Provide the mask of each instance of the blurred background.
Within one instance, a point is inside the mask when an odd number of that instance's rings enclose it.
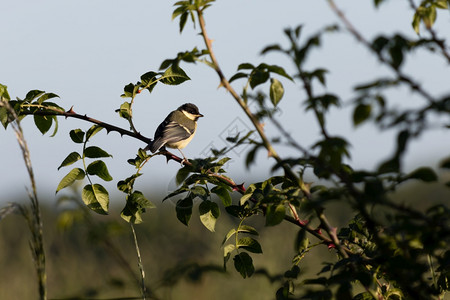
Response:
[[[0,68],[0,83],[7,86],[11,97],[24,98],[28,90],[37,89],[58,94],[60,106],[121,127],[128,128],[128,124],[114,112],[124,101],[120,96],[126,84],[138,81],[140,76],[149,71],[156,71],[163,60],[175,57],[178,52],[204,47],[199,31],[188,22],[181,36],[177,20],[171,21],[174,1],[56,1],[6,0],[2,2]],[[108,217],[93,217],[94,227],[81,222],[64,230],[63,208],[59,206],[54,192],[60,180],[70,169],[56,169],[71,151],[81,151],[80,146],[71,142],[68,131],[75,128],[87,129],[92,125],[79,120],[59,118],[59,130],[55,137],[43,136],[35,127],[30,117],[22,123],[30,150],[40,199],[45,208],[44,230],[47,248],[50,298],[96,295],[108,297],[139,294],[119,257],[95,234],[96,230],[107,230],[114,245],[137,274],[134,251],[128,225],[118,217],[126,199],[116,188],[116,182],[131,175],[136,170],[125,161],[134,157],[142,142],[113,133],[100,132],[90,144],[101,147],[114,156],[106,162],[114,181],[105,184],[111,196],[111,211]],[[145,250],[143,254],[150,286],[158,286],[165,298],[179,299],[186,293],[194,293],[201,299],[217,295],[220,288],[232,282],[232,288],[220,289],[221,300],[230,297],[247,298],[238,292],[250,284],[269,300],[266,290],[275,291],[278,287],[263,275],[244,281],[234,272],[201,279],[200,285],[190,283],[200,278],[184,279],[173,288],[161,276],[175,267],[192,264],[222,266],[221,240],[235,221],[222,216],[215,234],[209,232],[194,218],[189,229],[176,220],[173,203],[160,201],[168,192],[175,189],[174,177],[180,166],[174,162],[167,164],[163,157],[155,157],[146,167],[135,189],[144,191],[157,208],[144,215],[144,224],[137,229]],[[293,70],[290,61],[277,54],[261,56],[260,52],[267,45],[276,43],[288,45],[282,29],[302,24],[305,37],[339,21],[324,1],[218,0],[206,13],[206,25],[220,64],[228,78],[232,76],[240,63],[247,62],[257,65],[261,62],[283,66],[288,72]],[[310,55],[307,66],[313,68],[323,67],[329,70],[326,90],[341,96],[344,105],[329,116],[328,125],[332,133],[346,137],[352,145],[351,165],[357,168],[374,168],[394,152],[394,132],[382,132],[369,125],[352,128],[350,103],[354,97],[353,87],[390,72],[349,34],[343,31],[325,36],[322,47]],[[152,137],[157,126],[171,110],[186,102],[194,102],[206,117],[199,120],[199,128],[193,142],[183,151],[187,157],[207,157],[211,147],[220,148],[228,145],[226,137],[250,130],[251,125],[228,94],[219,85],[218,77],[206,65],[182,65],[191,80],[179,86],[157,86],[151,94],[145,92],[138,96],[134,108],[134,124],[144,136]],[[0,299],[33,299],[35,276],[26,242],[26,229],[18,217],[12,216],[0,222],[0,258],[3,268],[0,286]],[[337,1],[344,13],[369,40],[380,34],[402,33],[407,36],[416,35],[411,26],[413,13],[407,1],[388,1],[376,10],[371,1]],[[12,201],[26,202],[29,183],[22,157],[13,132],[0,130],[0,206]],[[302,105],[305,95],[294,83],[281,79],[287,92],[280,104],[279,120],[304,147],[314,144],[320,134],[313,116],[305,113]],[[274,228],[264,228],[262,223],[257,225],[268,238],[263,240],[264,261],[259,265],[275,275],[288,269],[294,249],[283,240],[291,241],[296,229],[287,224]],[[434,167],[448,154],[450,140],[443,130],[436,128],[411,143],[404,162],[406,172],[424,164]],[[448,92],[449,69],[444,61],[421,52],[409,58],[405,66],[426,89],[438,96]],[[232,160],[225,166],[229,176],[237,182],[252,183],[270,175],[272,163],[261,150],[251,169],[245,169],[245,148],[230,153]],[[392,106],[413,106],[423,103],[404,88],[391,93]],[[449,14],[443,12],[438,17],[436,26],[439,36],[450,38]],[[420,204],[420,194],[432,191],[420,187],[401,195],[404,200],[414,196]],[[331,217],[336,225],[344,225],[350,216],[342,213]],[[277,149],[283,158],[294,154],[291,149],[281,146]],[[279,134],[269,124],[265,127],[269,136],[274,137]],[[320,268],[311,261],[304,266],[317,272]],[[239,92],[245,82],[236,81],[233,85]],[[448,199],[448,194],[439,193],[434,199]],[[78,282],[89,277],[87,284]],[[331,255],[325,250],[319,255]]]

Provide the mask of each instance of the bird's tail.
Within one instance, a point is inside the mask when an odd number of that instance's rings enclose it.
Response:
[[[162,139],[158,139],[151,141],[144,149],[144,151],[150,150],[152,152],[150,153],[155,153],[157,151],[163,146],[164,142]]]

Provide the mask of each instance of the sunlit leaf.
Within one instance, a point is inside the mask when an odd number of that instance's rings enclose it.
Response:
[[[284,94],[284,89],[282,83],[278,80],[274,78],[271,79],[270,92],[270,97],[271,101],[274,106],[277,106]]]
[[[99,160],[97,160],[89,164],[86,170],[89,175],[96,175],[100,177],[102,179],[106,181],[110,181],[113,179],[109,173],[109,172],[106,165],[103,161]]]
[[[58,168],[58,170],[63,167],[66,166],[70,165],[81,159],[81,157],[79,153],[77,152],[72,152],[66,157]]]
[[[78,143],[82,143],[84,142],[84,138],[85,132],[80,129],[73,129],[75,130],[71,130],[69,134],[73,142]]]
[[[199,206],[200,219],[202,223],[206,228],[212,232],[216,231],[215,230],[215,226],[217,219],[220,215],[220,211],[218,205],[214,202],[207,200],[202,202]]]
[[[84,155],[89,158],[98,158],[107,157],[111,157],[111,155],[102,149],[96,146],[91,146],[84,149]]]
[[[85,176],[84,170],[79,168],[74,168],[61,180],[56,190],[56,192],[60,191],[62,189],[73,184],[76,180],[82,180]]]
[[[89,184],[84,187],[82,191],[82,199],[86,206],[95,212],[101,214],[107,214],[109,205],[109,195],[106,189],[102,185],[98,184],[92,184],[94,185]]]

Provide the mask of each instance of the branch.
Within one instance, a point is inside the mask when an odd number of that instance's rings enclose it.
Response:
[[[430,105],[436,105],[437,101],[426,91],[421,87],[421,85],[406,75],[397,68],[396,68],[388,61],[378,52],[374,50],[372,46],[362,35],[351,22],[347,19],[345,15],[337,6],[333,0],[327,0],[332,10],[346,27],[349,32],[361,43],[372,52],[375,54],[380,62],[390,67],[393,72],[397,75],[398,79],[410,86],[410,88],[418,93],[429,102]]]
[[[86,115],[81,115],[74,112],[73,107],[67,111],[61,111],[60,109],[53,107],[38,105],[25,105],[28,107],[35,107],[40,108],[40,110],[34,111],[23,111],[19,114],[24,115],[30,115],[53,116],[63,116],[67,118],[69,117],[83,120],[92,123],[96,124],[106,129],[108,133],[112,131],[118,132],[121,136],[126,135],[137,139],[142,141],[147,144],[148,144],[153,140],[144,136],[138,132],[129,131],[111,124],[103,122],[93,118],[89,117]]]
[[[308,199],[312,200],[309,189],[306,185],[292,170],[287,164],[285,164],[272,145],[265,134],[262,125],[251,111],[247,105],[234,89],[224,75],[218,63],[217,59],[213,50],[211,41],[208,36],[202,10],[198,8],[197,10],[197,14],[201,30],[201,34],[203,38],[211,59],[212,61],[212,66],[218,75],[222,86],[230,93],[246,114],[254,126],[262,140],[263,144],[268,151],[269,155],[273,157],[282,167],[286,176],[298,184],[299,188]],[[321,226],[327,233],[335,247],[336,247],[343,257],[349,257],[347,252],[340,243],[336,233],[336,228],[331,227],[324,214],[317,212],[318,215],[321,222]],[[302,224],[296,220],[288,218],[290,222],[306,228],[306,224]],[[310,228],[307,231],[317,236],[317,230]],[[319,238],[325,241],[323,235],[319,234]],[[328,245],[331,245],[328,239]],[[324,133],[327,136],[326,130]]]

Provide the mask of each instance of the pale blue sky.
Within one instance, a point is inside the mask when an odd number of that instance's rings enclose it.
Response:
[[[174,1],[61,1],[3,0],[0,22],[1,49],[0,54],[0,83],[7,85],[11,96],[24,97],[28,90],[39,89],[58,94],[60,105],[68,108],[73,105],[75,111],[126,128],[128,124],[114,112],[124,100],[119,97],[128,82],[136,82],[143,73],[157,69],[164,59],[174,57],[178,51],[191,50],[194,46],[203,49],[202,39],[189,22],[182,36],[178,30],[178,22],[170,20]],[[286,0],[280,1],[258,0],[218,0],[206,13],[207,26],[217,57],[226,75],[230,77],[241,62],[278,64],[292,70],[290,63],[283,57],[273,54],[262,57],[258,54],[267,44],[287,42],[282,33],[284,28],[304,24],[307,36],[323,26],[339,22],[324,0]],[[169,111],[188,101],[196,103],[205,117],[199,121],[199,130],[193,141],[183,152],[189,157],[198,157],[211,144],[218,148],[224,147],[223,134],[231,123],[243,129],[250,124],[229,95],[222,89],[218,89],[218,79],[212,70],[203,65],[186,65],[185,69],[192,80],[176,87],[158,85],[151,95],[145,92],[136,99],[135,112],[135,125],[145,136],[152,137],[155,129]],[[392,74],[384,67],[380,67],[375,59],[347,33],[343,32],[325,39],[324,47],[312,55],[308,67],[324,67],[330,69],[327,91],[341,95],[344,102],[351,101],[353,84],[368,81],[381,74]],[[53,192],[60,180],[71,168],[56,170],[59,165],[70,151],[80,151],[80,147],[71,142],[67,132],[74,128],[88,129],[90,124],[77,120],[60,120],[60,129],[56,137],[42,136],[28,119],[23,124],[30,149],[39,189],[43,198],[54,201]],[[369,38],[381,32],[388,34],[401,32],[409,36],[415,36],[411,27],[412,13],[406,1],[392,0],[377,10],[373,9],[372,1],[337,1],[350,20]],[[393,152],[393,137],[391,133],[380,134],[378,130],[366,125],[355,130],[350,123],[351,110],[345,107],[331,114],[329,125],[333,133],[348,137],[352,144],[352,163],[358,167],[373,167]],[[19,149],[11,130],[0,130],[0,162],[2,169],[0,176],[0,202],[8,201],[13,194],[26,195],[24,187],[29,185]],[[303,145],[307,146],[316,141],[319,133],[315,121],[302,110],[303,92],[291,83],[284,81],[286,92],[281,104],[281,121]],[[113,154],[114,158],[105,160],[115,181],[105,184],[112,195],[117,195],[115,183],[135,172],[125,161],[135,156],[137,148],[146,146],[128,137],[121,138],[117,133],[101,133],[92,142]],[[406,66],[427,89],[438,95],[448,92],[450,70],[444,60],[415,54]],[[448,154],[450,140],[444,130],[435,131],[412,143],[405,161],[408,170],[422,163],[434,163]],[[152,160],[145,168],[145,176],[137,186],[142,189],[170,189],[171,182],[179,166],[171,161],[168,166],[162,157]],[[261,151],[257,165],[244,172],[244,156],[240,153],[232,153],[233,162],[228,165],[229,176],[249,184],[253,177],[260,179],[268,173],[272,164]],[[442,37],[450,38],[449,13],[441,12],[438,18],[438,32]],[[401,106],[406,102],[422,103],[405,89],[393,93],[395,105]],[[288,149],[280,147],[281,155],[293,154]],[[236,81],[234,87],[239,91],[244,82]],[[268,134],[273,136],[276,131],[267,125]]]

